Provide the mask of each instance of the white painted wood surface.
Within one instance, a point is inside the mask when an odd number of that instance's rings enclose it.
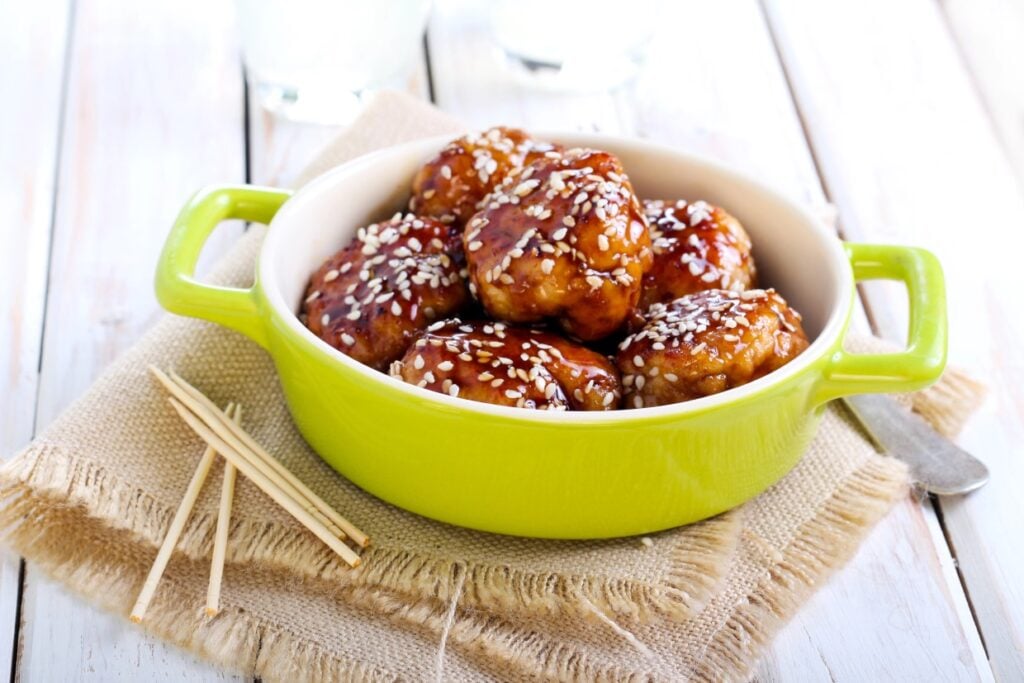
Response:
[[[0,4],[0,38],[4,66],[0,70],[0,92],[7,94],[8,103],[0,108],[0,131],[4,131],[0,152],[0,327],[0,360],[5,369],[0,382],[0,459],[26,444],[32,436],[46,285],[51,221],[67,30],[69,14],[66,2],[53,2]],[[15,638],[20,588],[20,559],[0,550],[0,677],[12,672],[17,649]]]
[[[1009,481],[1022,478],[1021,383],[1020,321],[999,321],[998,288],[981,289],[971,264],[949,263],[958,256],[956,227],[971,221],[970,203],[942,213],[927,203],[968,189],[992,204],[976,211],[1003,234],[1022,224],[1018,197],[995,142],[938,7],[924,0],[898,5],[805,9],[805,3],[768,2],[766,18],[756,1],[668,3],[667,34],[635,87],[598,95],[558,95],[517,83],[495,62],[483,3],[439,0],[428,32],[433,90],[439,105],[477,126],[508,122],[536,129],[582,129],[643,136],[720,158],[811,204],[828,198],[840,204],[847,234],[873,239],[917,243],[944,251],[953,297],[955,337],[966,322],[976,325],[952,346],[963,357],[978,345],[997,357],[972,359],[981,373],[1001,368],[1010,378],[963,440]],[[152,2],[143,9],[110,1],[80,3],[75,16],[58,188],[54,187],[63,43],[64,3],[0,5],[0,85],[33,83],[33,106],[0,110],[0,123],[39,141],[40,156],[0,149],[0,219],[29,227],[0,252],[1,311],[22,321],[16,336],[0,339],[0,353],[16,370],[5,378],[1,419],[38,401],[37,423],[43,428],[103,367],[145,329],[157,312],[150,285],[156,253],[176,210],[191,191],[205,183],[250,181],[285,185],[335,130],[276,121],[253,107],[246,142],[235,21],[229,4]],[[882,522],[848,568],[829,583],[780,635],[757,673],[760,680],[986,680],[992,677],[969,609],[976,611],[998,677],[1020,679],[1022,601],[1014,578],[1024,575],[1024,561],[1008,538],[1021,538],[1022,516],[1013,510],[1012,489],[996,481],[983,495],[943,504],[944,530],[930,505],[907,500]],[[219,681],[225,676],[66,595],[30,570],[22,597],[22,647],[15,674],[30,680],[182,679]],[[0,575],[0,675],[19,653],[8,646],[17,602],[15,563]],[[32,433],[32,415],[3,423],[4,454],[27,440]],[[873,317],[888,334],[898,330],[900,311],[870,290]],[[948,168],[931,157],[937,147],[988,172],[970,175],[964,168],[939,179]],[[29,42],[4,12],[31,10],[41,34]],[[7,69],[14,44],[31,50],[32,76]],[[989,109],[1012,110],[1013,100],[978,78]],[[52,205],[56,207],[48,299],[44,295]],[[949,535],[973,600],[970,608],[944,535]],[[937,135],[955,122],[965,137],[933,146]],[[7,201],[11,183],[29,178],[33,191]],[[972,15],[971,34],[985,36],[984,20]],[[26,288],[12,308],[7,285]],[[418,74],[409,89],[426,94],[424,74]],[[940,83],[957,97],[953,106],[940,98]],[[957,0],[945,0],[947,15],[955,20]],[[880,139],[865,139],[863,120]],[[82,301],[114,304],[83,309]],[[787,88],[791,80],[800,115]]]
[[[1016,0],[939,0],[949,27],[972,75],[974,83],[989,114],[1021,184],[1024,188],[1024,62],[1024,4]]]
[[[158,312],[152,289],[153,264],[175,214],[189,194],[204,183],[244,180],[243,100],[231,4],[196,1],[126,4],[114,0],[80,3],[75,7],[58,180],[55,207],[44,334],[36,419],[43,428],[153,322]],[[22,681],[106,680],[233,680],[120,620],[91,608],[43,578],[28,565],[22,603],[21,649],[17,673]],[[41,298],[24,302],[42,305]]]
[[[948,282],[951,361],[969,369],[988,383],[992,393],[982,413],[973,420],[959,442],[984,459],[992,470],[992,483],[970,497],[942,501],[945,524],[996,676],[1003,680],[1024,680],[1024,559],[1019,540],[1024,537],[1018,482],[1024,481],[1024,354],[1019,341],[1024,335],[1024,318],[1010,293],[1019,285],[1024,199],[956,48],[950,41],[938,6],[924,0],[911,0],[872,7],[872,3],[842,4],[831,9],[787,0],[771,0],[768,11],[810,139],[848,235],[858,239],[922,244],[935,251],[943,262]],[[903,334],[902,320],[892,314],[892,299],[868,290],[871,313],[886,334],[898,338]]]

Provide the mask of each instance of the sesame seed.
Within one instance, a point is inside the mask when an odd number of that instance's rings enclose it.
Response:
[[[458,385],[453,383],[448,390],[448,394],[453,397],[457,397],[460,389]]]
[[[522,396],[521,392],[509,389],[504,392],[505,396],[510,399],[516,399]]]
[[[355,344],[355,340],[350,334],[346,333],[342,333],[341,338],[344,344],[348,346],[352,346]]]
[[[513,191],[514,194],[518,196],[524,196],[528,194],[541,183],[539,180],[533,179],[520,183]]]
[[[567,228],[562,227],[564,228],[560,228],[553,232],[551,236],[553,240],[558,241],[564,239],[568,232]]]
[[[320,292],[319,290],[315,290],[305,299],[306,303],[310,303],[316,299],[320,296]]]
[[[330,282],[336,279],[339,275],[339,270],[333,269],[328,271],[325,274],[323,279],[325,283]]]
[[[398,301],[394,301],[391,306],[391,313],[399,317],[402,313],[402,307]]]
[[[696,355],[705,349],[707,345],[705,341],[700,343],[691,350],[691,355]]]
[[[473,241],[469,243],[468,248],[469,251],[476,251],[482,247],[483,243],[480,241]]]
[[[576,223],[575,219],[571,216],[564,216],[562,220],[563,224],[568,227],[575,227]],[[561,238],[556,238],[559,239]]]
[[[639,355],[635,355],[633,358],[633,362],[636,367],[643,367],[644,365],[644,359]]]
[[[541,262],[541,269],[544,274],[550,274],[553,269],[555,264],[554,260],[550,259],[543,259]]]
[[[604,397],[602,401],[602,406],[606,407],[610,406],[613,401],[614,401],[615,397],[614,393],[608,392]]]
[[[358,319],[361,315],[361,311],[359,308],[355,308],[346,315],[346,319],[355,321],[354,320]]]
[[[672,383],[674,383],[678,380],[678,376],[676,374],[672,373],[665,373],[663,376],[666,380]]]
[[[322,315],[321,320],[321,324],[322,326],[326,326],[330,323],[330,318],[329,314],[326,313]]]
[[[450,167],[446,165],[441,167],[440,172],[441,176],[445,178],[450,180],[452,177],[452,172]]]
[[[603,234],[599,234],[597,238],[597,242],[598,246],[601,251],[606,251],[610,248],[610,244],[607,236]]]
[[[447,361],[443,361],[436,366],[438,370],[445,372],[452,370],[454,366],[453,362],[445,360]]]
[[[603,280],[597,276],[592,275],[585,278],[586,282],[590,285],[592,289],[597,289],[601,287],[603,283]]]

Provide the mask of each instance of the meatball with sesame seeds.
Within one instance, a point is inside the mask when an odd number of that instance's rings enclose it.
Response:
[[[616,363],[621,372],[625,396],[624,407],[640,408],[681,402],[720,392],[750,382],[783,366],[804,351],[809,343],[801,324],[801,316],[773,290],[754,289],[741,292],[725,290],[707,290],[671,301],[652,305],[644,316],[646,322],[640,330],[628,336],[619,346]]]
[[[446,394],[480,402],[540,410],[613,410],[619,407],[621,392],[617,369],[606,357],[554,334],[534,329],[510,326],[500,322],[482,321],[465,323],[455,319],[436,323],[409,348],[402,360],[392,364],[389,374],[408,383]]]
[[[651,270],[644,276],[640,307],[645,308],[656,302],[666,302],[685,295],[708,289],[726,289],[742,291],[755,286],[756,270],[751,251],[751,240],[739,222],[725,210],[702,201],[689,203],[683,200],[674,201],[646,200],[643,205],[649,226],[654,258]]]
[[[413,195],[410,201],[410,209],[415,213],[462,226],[477,210],[479,204],[509,172],[547,154],[557,155],[557,146],[535,141],[524,131],[512,128],[495,127],[485,131],[466,135],[451,142],[420,169],[413,181]]]
[[[327,343],[358,361],[379,370],[386,370],[389,364],[401,356],[417,334],[434,321],[455,314],[470,301],[465,279],[464,262],[457,229],[433,219],[397,214],[391,220],[360,228],[351,243],[329,259],[313,274],[301,309],[308,328]]]
[[[554,318],[568,334],[585,341],[598,340],[619,330],[638,304],[643,274],[650,268],[652,257],[646,221],[637,199],[618,159],[607,152],[574,148],[554,158],[542,158],[511,174],[491,193],[484,207],[468,222],[463,237],[472,291],[490,316],[512,322],[531,323]]]

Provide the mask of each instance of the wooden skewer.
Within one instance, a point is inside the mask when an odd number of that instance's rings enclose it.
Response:
[[[168,375],[173,382],[217,417],[233,434],[247,445],[249,449],[293,487],[319,512],[329,519],[329,524],[338,527],[340,534],[346,535],[361,547],[366,547],[371,543],[368,536],[310,489],[278,460],[271,455],[247,432],[239,426],[227,420],[223,412],[205,395],[172,370]]]
[[[135,623],[141,622],[188,519],[216,456],[216,450],[208,445],[189,483],[184,496],[173,518],[168,531],[158,551],[157,555],[130,615],[130,620]],[[232,410],[234,404],[229,404],[228,411]]]
[[[268,453],[243,429],[229,420],[218,407],[197,389],[172,371],[170,377],[154,366],[150,366],[150,370],[167,389],[223,438],[247,455],[255,455],[254,464],[269,477],[286,489],[316,517],[341,537],[347,536],[361,547],[367,547],[371,541],[368,536],[313,492],[300,480],[275,458]],[[238,447],[245,446],[245,450]]]
[[[181,402],[170,396],[169,401],[185,422],[205,441],[235,466],[245,476],[340,556],[353,568],[360,564],[360,557],[339,539],[328,527],[291,496],[275,481],[253,464],[254,455],[250,454],[248,458],[240,453],[240,449],[223,439]]]
[[[237,474],[237,468],[225,459],[221,494],[214,543],[206,607],[205,611],[208,617],[216,616],[219,611],[220,595],[224,569],[235,483]],[[241,405],[235,407],[234,423],[241,423]]]
[[[216,433],[239,451],[242,456],[252,459],[252,464],[280,486],[293,498],[337,536],[343,541],[348,537],[344,530],[338,525],[318,506],[309,497],[307,488],[293,475],[263,449],[246,432],[233,429],[236,425],[224,419],[224,415],[214,406],[214,411],[208,408],[209,400],[191,385],[183,386],[184,380],[179,378],[180,382],[170,379],[177,391],[173,392],[185,405]],[[288,474],[282,474],[282,470]]]

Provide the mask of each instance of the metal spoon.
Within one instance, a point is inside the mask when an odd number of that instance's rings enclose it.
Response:
[[[989,470],[982,462],[938,433],[922,418],[886,395],[866,394],[846,397],[843,400],[877,446],[890,455],[907,463],[917,484],[926,491],[939,495],[953,495],[967,493],[983,486],[989,479]]]

